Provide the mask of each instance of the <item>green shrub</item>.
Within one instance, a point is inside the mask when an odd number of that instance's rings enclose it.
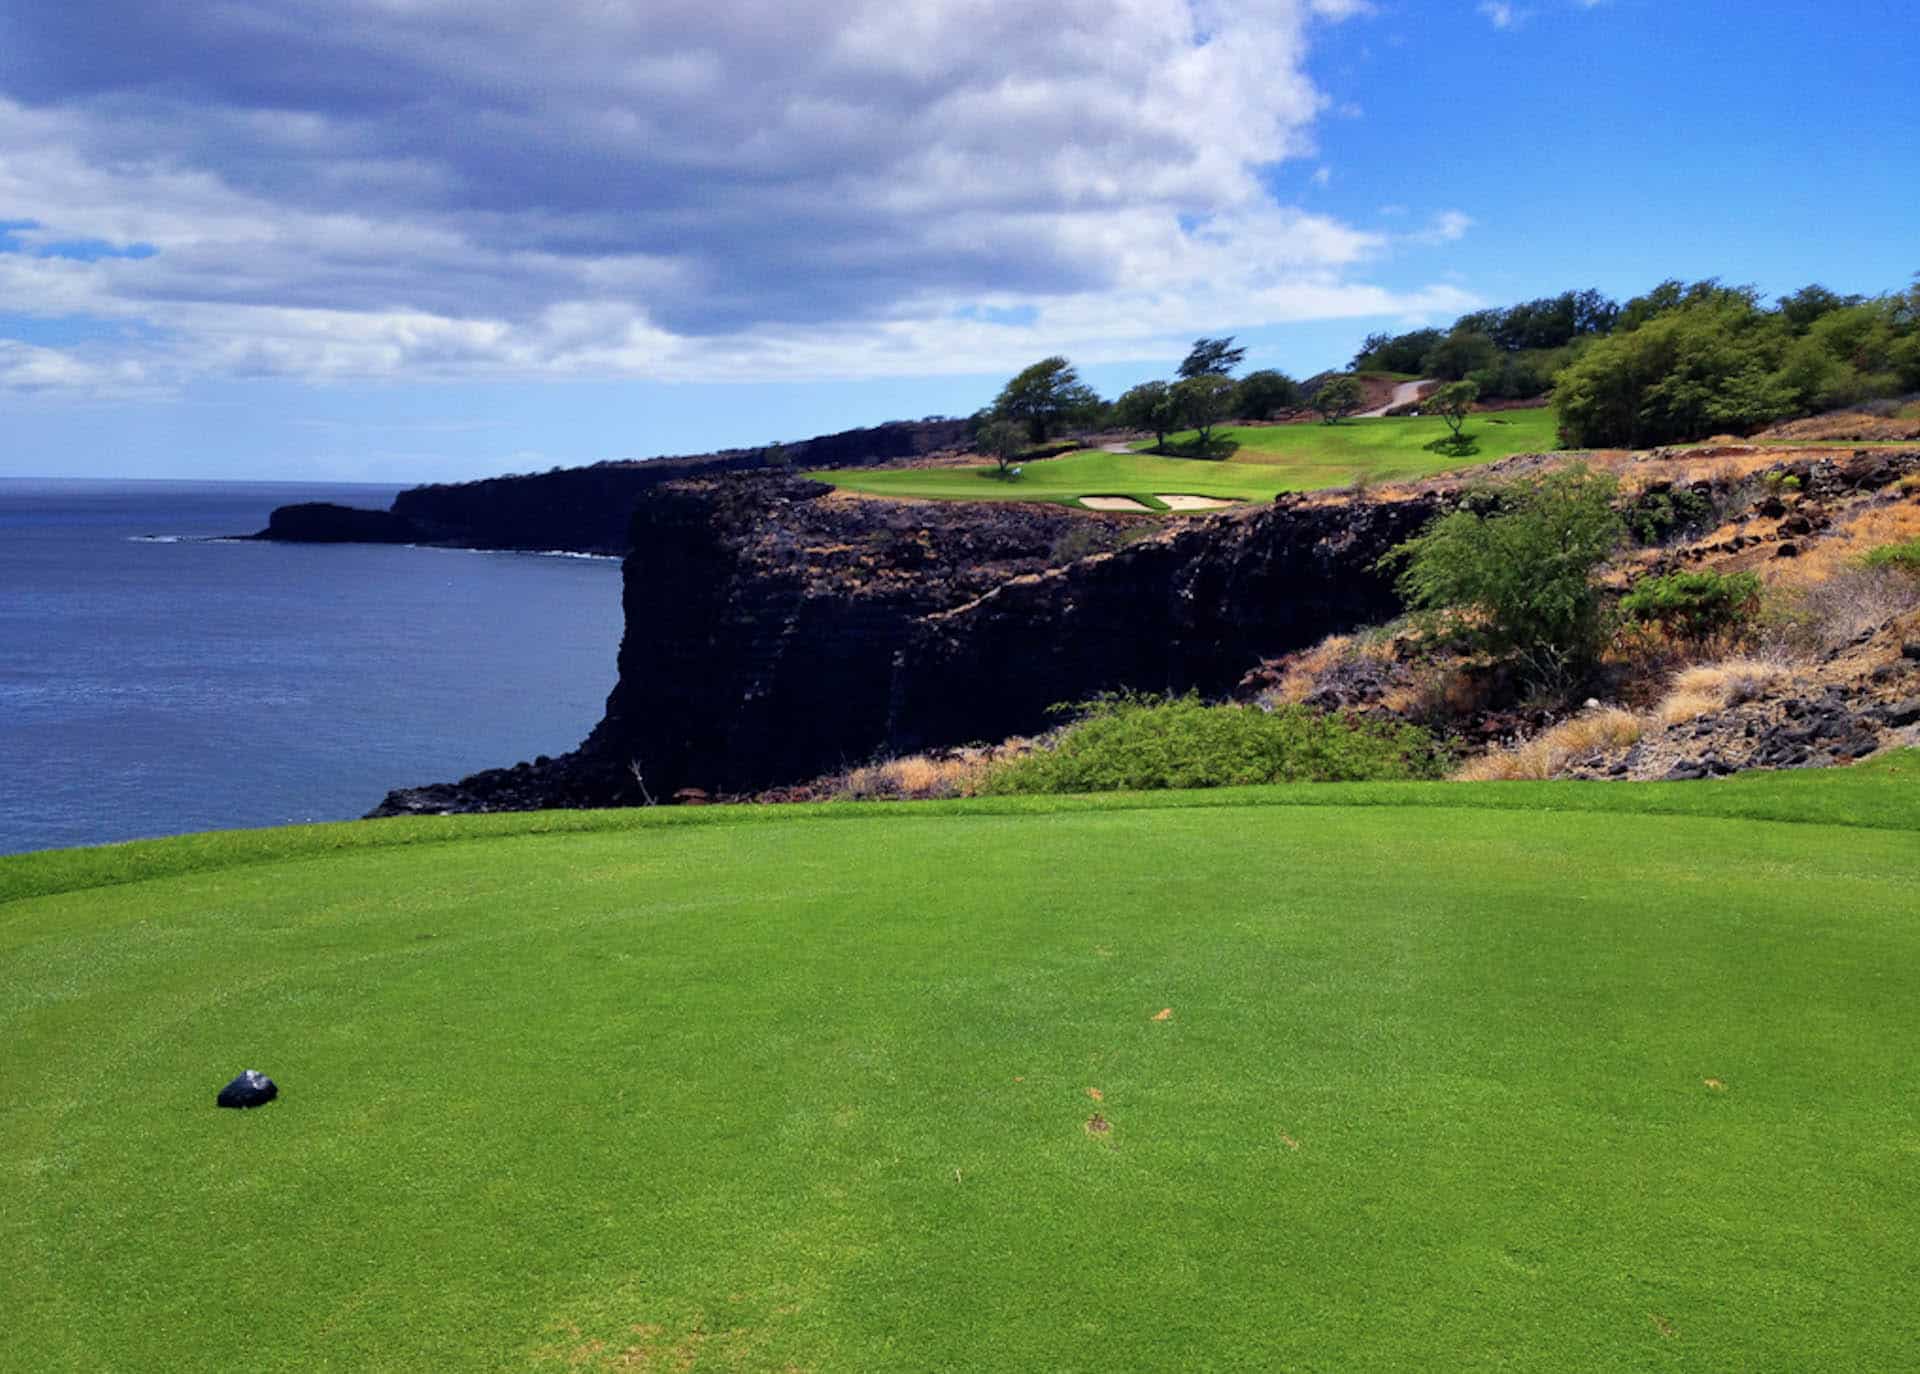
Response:
[[[1710,570],[1678,571],[1664,576],[1641,579],[1620,602],[1620,609],[1630,620],[1655,623],[1674,636],[1699,640],[1747,624],[1760,606],[1761,586],[1758,577],[1750,573],[1721,574]]]
[[[1629,531],[1637,542],[1644,545],[1659,544],[1679,534],[1699,531],[1710,527],[1716,517],[1714,505],[1706,495],[1684,488],[1663,488],[1644,491],[1625,507],[1622,514]]]
[[[1576,465],[1549,474],[1480,490],[1462,508],[1431,522],[1421,534],[1398,546],[1380,561],[1384,568],[1403,563],[1397,585],[1412,607],[1444,613],[1447,633],[1459,633],[1489,652],[1518,655],[1535,681],[1553,684],[1592,662],[1608,635],[1603,600],[1590,578],[1618,544],[1624,527],[1612,504],[1618,485],[1611,476]]]
[[[1881,545],[1869,551],[1862,559],[1863,564],[1870,569],[1888,568],[1920,576],[1920,538],[1897,544]]]
[[[1118,694],[1081,705],[1081,716],[1049,745],[1029,755],[993,765],[980,788],[983,795],[1048,794],[1135,790],[1185,789],[1273,783],[1427,779],[1444,776],[1448,759],[1429,733],[1411,725],[1319,713],[1297,705],[1268,710],[1253,706],[1207,705],[1191,694],[1174,699]]]

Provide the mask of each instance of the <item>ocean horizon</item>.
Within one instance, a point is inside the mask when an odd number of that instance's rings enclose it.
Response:
[[[434,782],[573,748],[596,723],[614,681],[622,622],[619,559],[559,552],[543,555],[384,545],[298,545],[234,539],[264,528],[273,506],[306,500],[385,508],[400,485],[0,477],[0,854],[217,829],[348,819],[366,813],[393,787]]]

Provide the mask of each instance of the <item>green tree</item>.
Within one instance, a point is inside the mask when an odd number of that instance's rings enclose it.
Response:
[[[1243,419],[1266,420],[1278,411],[1296,408],[1301,403],[1301,390],[1299,383],[1285,373],[1269,369],[1250,372],[1238,381],[1231,408],[1234,414]]]
[[[1459,444],[1462,439],[1462,427],[1479,396],[1479,387],[1474,381],[1468,380],[1444,384],[1420,402],[1422,410],[1440,417],[1448,425],[1453,443]]]
[[[1098,411],[1102,403],[1092,388],[1081,382],[1073,366],[1062,356],[1052,356],[1027,367],[1008,382],[1000,392],[991,410],[996,417],[1022,425],[1031,444],[1042,444],[1058,429],[1086,420]]]
[[[1026,448],[1026,431],[1017,423],[1003,419],[994,419],[985,424],[979,431],[976,441],[978,451],[994,458],[998,465],[998,475],[1004,480],[1010,476],[1013,463]]]
[[[1463,633],[1489,651],[1517,655],[1537,683],[1563,685],[1596,657],[1606,635],[1603,598],[1591,579],[1622,539],[1623,525],[1612,504],[1618,486],[1612,477],[1579,465],[1486,490],[1477,503],[1436,519],[1423,532],[1387,554],[1382,567],[1401,566],[1397,586],[1413,607],[1443,614],[1450,632]]]
[[[1119,397],[1114,406],[1115,420],[1126,428],[1150,431],[1155,435],[1156,447],[1164,447],[1168,435],[1180,426],[1180,413],[1169,384],[1163,381],[1148,381],[1133,387]]]
[[[1212,427],[1228,415],[1236,389],[1233,380],[1222,374],[1202,373],[1176,381],[1172,387],[1172,399],[1183,424],[1197,430],[1200,448],[1204,451],[1212,444]]]
[[[1784,366],[1792,334],[1781,315],[1760,310],[1748,293],[1716,289],[1695,302],[1667,309],[1638,326],[1592,341],[1557,377],[1555,397],[1564,441],[1575,447],[1642,447],[1694,440],[1723,432],[1747,432],[1805,408]]]
[[[1184,380],[1207,375],[1227,376],[1243,361],[1247,349],[1234,346],[1234,335],[1218,338],[1203,337],[1196,340],[1189,354],[1178,368],[1177,377]]]
[[[1312,407],[1321,414],[1324,423],[1331,424],[1360,408],[1363,398],[1363,393],[1358,381],[1350,375],[1340,375],[1327,380],[1314,394],[1311,400]]]
[[[1426,376],[1451,381],[1463,380],[1470,372],[1495,366],[1500,360],[1500,351],[1488,335],[1482,332],[1455,330],[1429,349],[1422,359],[1420,369]]]
[[[1376,333],[1367,336],[1351,365],[1353,371],[1386,371],[1412,374],[1418,372],[1424,355],[1445,337],[1441,330],[1425,328],[1398,335]]]

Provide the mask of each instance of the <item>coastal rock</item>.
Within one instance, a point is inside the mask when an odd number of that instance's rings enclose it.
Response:
[[[408,519],[393,512],[353,508],[332,503],[316,502],[282,506],[272,511],[267,529],[249,537],[260,540],[307,543],[415,543],[420,532]]]

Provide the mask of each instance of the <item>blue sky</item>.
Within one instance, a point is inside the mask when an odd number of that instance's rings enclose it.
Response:
[[[1623,299],[1668,276],[1871,293],[1904,286],[1920,268],[1920,42],[1906,5],[1869,0],[1810,7],[1643,0],[1060,0],[819,0],[801,8],[693,0],[234,0],[222,6],[155,6],[148,0],[0,0],[0,474],[430,481],[790,439],[892,418],[973,411],[1026,362],[1063,351],[1107,394],[1171,369],[1196,334],[1233,332],[1251,347],[1248,363],[1306,374],[1344,361],[1367,331],[1446,322],[1466,309],[1591,285]]]

